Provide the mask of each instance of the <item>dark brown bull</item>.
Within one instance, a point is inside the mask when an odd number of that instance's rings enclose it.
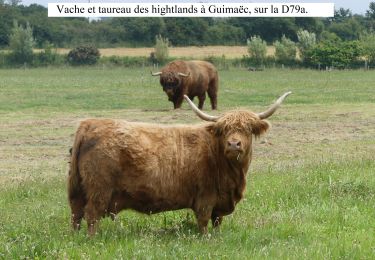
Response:
[[[168,96],[169,101],[173,102],[175,109],[180,108],[183,100],[183,96],[186,95],[192,100],[196,95],[200,101],[198,107],[202,110],[207,93],[210,99],[212,109],[217,109],[218,74],[216,69],[213,64],[205,61],[174,61],[167,64],[160,72],[152,73],[153,76],[160,76],[160,83],[162,86],[164,91]]]
[[[273,114],[290,92],[283,94],[267,111],[258,114],[250,111],[236,110],[219,117],[209,116],[200,110],[185,96],[190,105],[199,117],[210,122],[196,125],[171,126],[106,119],[91,119],[82,121],[75,135],[68,181],[68,195],[71,208],[71,220],[74,229],[79,229],[82,218],[85,218],[88,224],[88,233],[92,236],[96,231],[96,227],[101,217],[115,214],[124,209],[131,209],[148,214],[171,210],[189,208],[193,210],[197,219],[199,230],[204,234],[207,230],[207,225],[210,218],[214,227],[219,226],[224,216],[232,213],[236,205],[242,198],[246,182],[246,175],[252,158],[252,136],[259,136],[269,128],[268,122],[264,120]]]

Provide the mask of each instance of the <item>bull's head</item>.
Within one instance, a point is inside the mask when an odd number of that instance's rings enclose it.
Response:
[[[170,101],[172,101],[175,94],[180,87],[180,86],[182,82],[182,78],[187,77],[191,74],[186,74],[179,72],[171,71],[167,71],[169,72],[162,72],[152,73],[152,76],[160,76],[160,83],[163,87],[163,91],[167,94]]]
[[[249,160],[251,155],[252,135],[257,137],[266,132],[270,125],[265,119],[271,116],[280,106],[283,101],[291,92],[288,92],[283,95],[271,106],[266,111],[259,113],[254,113],[250,111],[240,110],[229,112],[221,116],[212,116],[205,113],[198,109],[192,101],[185,95],[184,97],[196,114],[202,119],[208,121],[215,123],[208,125],[208,129],[213,132],[216,136],[220,137],[220,145],[223,149],[225,156],[230,160],[236,160],[238,161]]]

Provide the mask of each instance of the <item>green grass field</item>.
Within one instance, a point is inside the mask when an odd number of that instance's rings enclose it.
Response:
[[[270,120],[272,127],[266,137],[268,142],[255,141],[253,162],[249,172],[247,189],[244,200],[240,202],[232,215],[225,217],[220,230],[209,229],[209,235],[199,236],[192,212],[184,210],[147,216],[130,211],[123,211],[114,222],[107,218],[101,222],[99,234],[91,239],[86,236],[86,225],[78,234],[72,231],[69,224],[70,213],[66,192],[66,181],[68,165],[68,150],[72,143],[74,132],[80,120],[89,117],[106,117],[168,124],[201,122],[186,105],[175,112],[155,77],[150,77],[150,69],[63,68],[58,69],[0,70],[0,259],[50,258],[70,259],[189,258],[205,259],[212,258],[244,259],[249,258],[317,259],[375,259],[375,75],[373,71],[344,71],[322,72],[306,70],[268,70],[254,73],[243,70],[220,71],[219,110],[211,114],[219,114],[238,107],[261,111],[287,90],[294,91],[282,107]],[[205,103],[206,111],[210,107],[208,98]]]

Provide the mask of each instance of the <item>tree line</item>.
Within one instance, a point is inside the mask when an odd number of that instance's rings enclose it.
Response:
[[[327,39],[338,38],[344,41],[358,40],[364,34],[375,31],[375,2],[371,2],[365,15],[354,14],[348,9],[340,9],[335,11],[335,16],[331,18],[187,18],[111,18],[92,21],[85,18],[47,18],[47,7],[35,4],[28,6],[23,6],[19,0],[13,0],[8,2],[0,1],[0,48],[8,48],[10,41],[10,36],[15,20],[24,27],[28,23],[32,29],[36,48],[43,48],[47,43],[57,47],[63,47],[70,48],[85,44],[91,44],[97,47],[116,47],[120,46],[137,47],[154,46],[156,34],[168,38],[171,46],[210,45],[245,45],[248,39],[256,34],[269,44],[273,44],[276,40],[280,40],[283,36],[294,41],[298,40],[297,31],[304,30],[315,34],[318,41]]]

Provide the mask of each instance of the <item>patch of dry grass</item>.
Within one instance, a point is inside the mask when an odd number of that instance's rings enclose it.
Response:
[[[200,59],[212,56],[218,57],[222,57],[224,54],[226,58],[241,58],[245,55],[248,55],[247,48],[246,46],[203,46],[201,47],[192,46],[188,47],[169,47],[169,55],[172,57],[180,57],[193,58]],[[150,53],[154,51],[154,48],[103,48],[99,49],[102,56],[134,56],[149,57]],[[71,49],[59,48],[58,47],[57,52],[61,54],[67,54]],[[268,46],[267,53],[270,56],[274,54],[274,46]]]

